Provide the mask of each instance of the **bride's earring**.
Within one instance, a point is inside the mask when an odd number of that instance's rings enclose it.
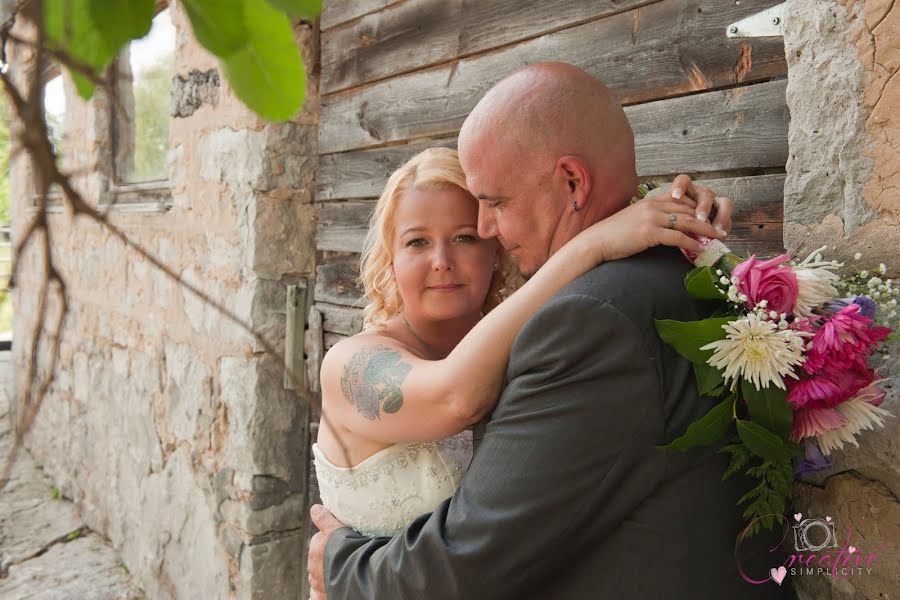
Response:
[[[572,207],[575,212],[579,212],[582,210],[578,207],[577,203],[577,200],[573,200]]]

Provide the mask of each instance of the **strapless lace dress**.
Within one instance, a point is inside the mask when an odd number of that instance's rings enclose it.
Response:
[[[394,445],[378,452],[353,468],[338,467],[332,464],[315,443],[313,447],[314,461],[322,502],[342,522],[362,534],[369,536],[394,536],[401,532],[411,520],[422,514],[430,512],[454,493],[472,458],[472,438],[470,430],[438,441]]]

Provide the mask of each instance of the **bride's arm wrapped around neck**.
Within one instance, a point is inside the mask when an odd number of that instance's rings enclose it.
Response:
[[[323,411],[329,425],[339,437],[343,431],[382,444],[423,441],[442,438],[460,432],[486,415],[499,397],[510,350],[517,335],[534,313],[566,285],[602,262],[630,256],[657,245],[669,245],[696,251],[699,244],[685,233],[719,237],[718,232],[708,223],[696,219],[692,207],[671,200],[646,200],[628,207],[582,231],[564,245],[517,291],[478,322],[449,354],[441,360],[426,360],[418,356],[403,342],[375,331],[365,331],[334,346],[325,357],[322,368]]]

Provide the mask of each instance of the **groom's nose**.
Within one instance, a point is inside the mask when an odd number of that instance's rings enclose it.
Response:
[[[486,239],[496,237],[498,233],[494,216],[493,210],[482,205],[479,205],[478,215],[477,230],[479,237]]]

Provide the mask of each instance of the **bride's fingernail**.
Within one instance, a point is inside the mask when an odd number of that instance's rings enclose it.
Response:
[[[724,229],[724,228],[719,225],[716,225],[715,227],[722,237],[727,237],[727,233]]]
[[[681,189],[677,188],[673,190],[671,194],[673,198],[677,200],[681,198],[683,194],[683,193]]]
[[[696,215],[697,220],[702,221],[706,221],[707,217],[706,213],[702,212],[698,212]]]

